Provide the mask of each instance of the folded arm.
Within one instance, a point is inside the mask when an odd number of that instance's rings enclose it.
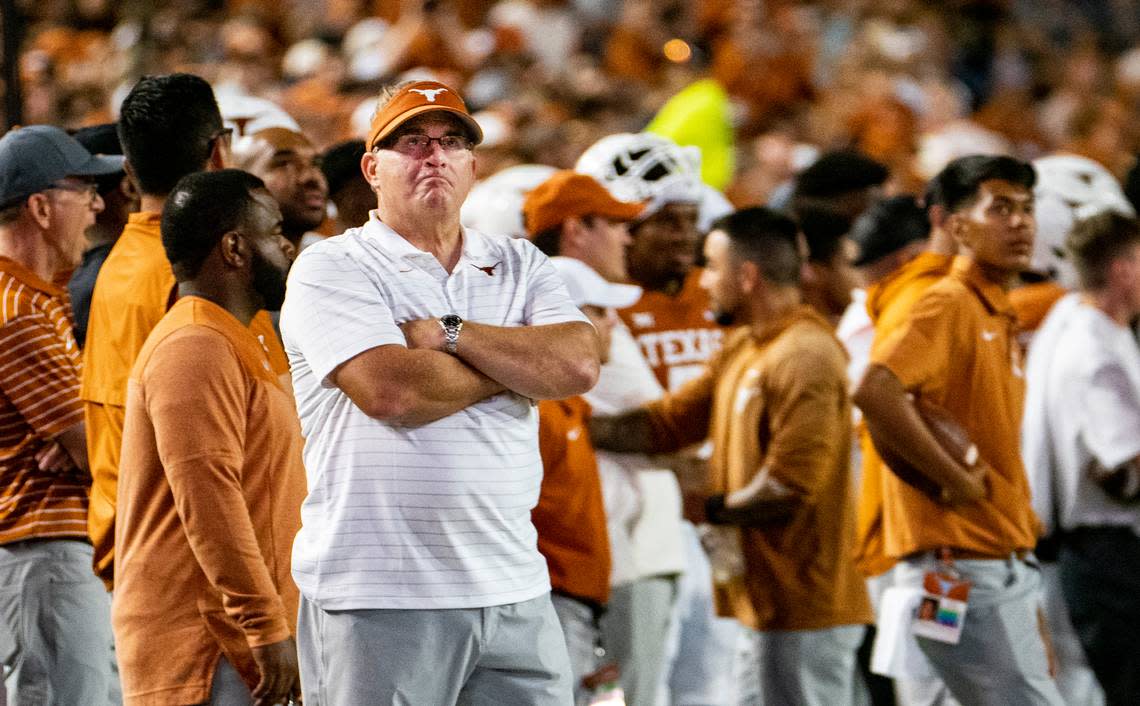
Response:
[[[40,470],[55,473],[62,473],[73,470],[77,470],[84,476],[90,475],[86,442],[85,424],[80,422],[55,435],[36,455],[36,460]]]
[[[589,323],[575,322],[511,327],[465,322],[458,339],[456,357],[503,387],[531,399],[561,399],[588,392],[596,382],[600,369],[596,332]],[[445,349],[445,339],[442,328],[435,318],[404,323],[402,328],[410,348],[439,353]]]
[[[453,356],[433,350],[413,349],[394,344],[375,347],[355,356],[335,370],[329,377],[360,409],[373,418],[403,425],[422,425],[453,414],[483,399],[503,391],[503,386]]]
[[[82,403],[79,399],[79,371],[73,366],[69,343],[60,335],[52,321],[44,314],[34,313],[9,319],[0,328],[0,346],[9,358],[0,375],[0,389],[11,393],[10,398],[22,417],[45,442],[35,457],[40,470],[57,473],[79,470],[84,477],[89,474],[85,428]]]
[[[891,370],[882,365],[873,363],[868,369],[854,396],[854,402],[862,410],[868,431],[876,444],[880,444],[902,457],[934,483],[943,489],[943,501],[952,504],[973,502],[984,498],[987,492],[984,477],[984,468],[980,465],[970,470],[961,465],[943,449],[923,421],[900,381]]]

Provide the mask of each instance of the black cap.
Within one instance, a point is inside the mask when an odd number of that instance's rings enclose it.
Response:
[[[885,199],[875,204],[856,220],[851,229],[849,237],[859,246],[859,254],[853,265],[860,267],[873,263],[903,248],[913,242],[926,240],[929,236],[931,226],[926,212],[913,196],[897,196]]]
[[[84,127],[70,133],[82,146],[94,155],[124,155],[117,129],[118,123],[107,123],[99,125]],[[121,169],[114,173],[96,178],[99,193],[105,198],[109,192],[119,188],[125,172]]]
[[[823,154],[819,159],[796,177],[795,191],[798,196],[827,198],[883,184],[889,176],[889,171],[886,166],[863,154],[855,151],[837,151]]]
[[[0,208],[11,206],[33,194],[47,189],[55,182],[68,176],[99,176],[121,171],[124,159],[119,156],[94,156],[79,143],[60,128],[47,125],[33,125],[10,131],[0,139]]]
[[[117,129],[117,123],[105,123],[97,125],[80,128],[72,132],[71,136],[93,155],[124,155]]]

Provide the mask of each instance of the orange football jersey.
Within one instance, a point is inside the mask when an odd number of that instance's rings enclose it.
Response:
[[[617,312],[639,345],[643,355],[664,388],[673,391],[700,374],[705,364],[722,346],[724,329],[715,323],[707,294],[699,285],[701,270],[695,267],[687,276],[681,289],[676,295],[646,291],[637,303]]]

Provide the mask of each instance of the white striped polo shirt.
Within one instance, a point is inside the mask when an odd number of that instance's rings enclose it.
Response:
[[[462,255],[450,276],[433,255],[417,249],[373,216],[365,225],[307,248],[292,266],[280,327],[291,364],[298,410],[306,442],[304,454],[310,492],[302,507],[302,527],[293,549],[293,575],[303,595],[325,609],[434,609],[484,607],[528,600],[549,591],[548,569],[538,550],[530,513],[538,499],[542,470],[537,438],[537,410],[532,400],[509,392],[490,397],[442,420],[420,426],[403,426],[370,419],[327,379],[338,366],[368,349],[387,344],[406,345],[399,323],[456,313],[465,320],[503,327],[584,321],[546,257],[525,240],[495,239],[466,228]]]

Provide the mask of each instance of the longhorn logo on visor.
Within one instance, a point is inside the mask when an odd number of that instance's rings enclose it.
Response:
[[[437,95],[447,91],[447,88],[431,89],[421,89],[411,88],[409,92],[415,92],[424,96],[429,102],[434,103]]]

